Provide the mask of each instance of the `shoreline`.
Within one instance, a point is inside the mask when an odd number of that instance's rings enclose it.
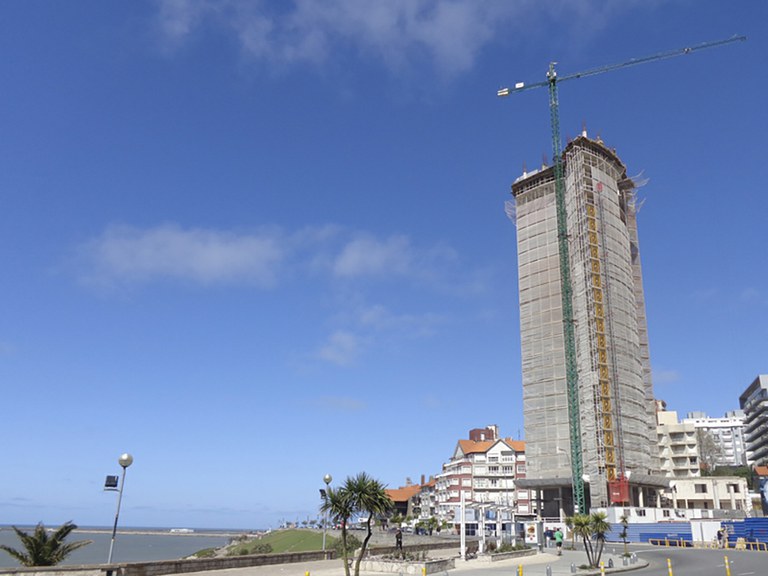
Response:
[[[233,538],[250,534],[257,535],[258,531],[235,531],[231,530],[227,531],[212,531],[208,530],[187,532],[172,532],[171,529],[160,529],[144,528],[138,529],[122,528],[118,528],[115,534],[122,535],[142,535],[204,537],[229,538]],[[73,530],[73,534],[112,534],[112,528],[96,528],[86,527]],[[0,531],[12,531],[12,526],[0,526]],[[34,529],[34,526],[19,525],[19,529]]]
[[[144,535],[173,536],[198,537],[213,537],[230,538],[239,536],[243,534],[247,534],[250,532],[210,532],[206,531],[182,532],[171,532],[170,529],[166,530],[138,529],[140,530],[122,529],[118,529],[116,534],[121,535],[131,535],[129,534]],[[72,533],[95,534],[112,534],[112,529],[86,528],[82,529],[78,528]]]

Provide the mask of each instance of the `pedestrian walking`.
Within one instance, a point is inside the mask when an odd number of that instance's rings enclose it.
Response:
[[[562,550],[563,540],[564,536],[562,530],[558,527],[554,534],[554,537],[557,549],[557,554],[558,556],[562,555]]]

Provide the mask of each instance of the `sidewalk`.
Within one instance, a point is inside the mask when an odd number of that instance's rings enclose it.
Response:
[[[547,572],[546,567],[550,566],[552,576],[571,576],[571,564],[575,565],[577,574],[583,575],[600,574],[599,569],[595,571],[577,569],[587,561],[584,551],[563,550],[562,556],[557,556],[555,550],[551,549],[537,555],[490,563],[472,559],[463,561],[458,558],[458,551],[445,550],[445,556],[456,556],[456,568],[446,572],[438,572],[439,576],[485,576],[517,574],[518,565],[523,565],[523,575],[534,576],[546,576]],[[344,576],[343,565],[339,559],[290,564],[283,564],[202,572],[189,573],[184,576]],[[640,559],[636,564],[624,567],[620,556],[612,554],[610,549],[606,549],[602,559],[605,564],[607,574],[642,568],[648,564]],[[384,573],[365,572],[361,571],[361,576],[379,575]],[[615,567],[610,570],[607,566],[612,558]]]

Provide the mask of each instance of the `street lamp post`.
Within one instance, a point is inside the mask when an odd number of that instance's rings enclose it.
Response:
[[[322,551],[325,552],[326,550],[326,535],[328,519],[328,512],[327,507],[325,511],[325,516],[323,522],[323,530]],[[330,474],[326,474],[323,478],[323,480],[326,485],[325,498],[327,498],[328,494],[329,486],[332,481],[332,477]]]
[[[108,564],[112,564],[113,551],[115,540],[122,497],[126,474],[126,470],[133,462],[133,456],[127,453],[123,453],[118,460],[118,462],[123,470],[118,496],[116,513],[114,523],[110,545],[108,559]]]

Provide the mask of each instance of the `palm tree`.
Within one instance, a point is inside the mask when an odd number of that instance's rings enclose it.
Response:
[[[582,539],[587,557],[588,565],[591,567],[595,566],[593,559],[593,549],[591,540],[592,534],[590,523],[590,516],[586,514],[576,514],[572,517],[573,529],[574,534]]]
[[[348,492],[345,491],[343,485],[340,489],[335,489],[329,486],[326,490],[326,494],[321,507],[321,512],[328,515],[334,523],[341,523],[341,529],[342,555],[345,572],[345,576],[350,576],[348,556],[348,534],[347,530],[348,522],[354,512],[354,508],[351,503]]]
[[[610,531],[611,527],[607,520],[607,515],[603,512],[595,512],[591,514],[575,514],[572,519],[574,533],[582,538],[588,563],[590,567],[598,567],[605,544],[606,534]]]
[[[625,557],[629,555],[627,545],[628,529],[629,517],[625,514],[620,517],[620,522],[622,526],[622,531],[619,535],[623,542],[624,546],[624,555]]]
[[[68,543],[63,543],[67,536],[78,527],[70,521],[64,524],[49,536],[43,524],[39,522],[31,535],[14,526],[12,527],[20,540],[25,551],[18,550],[5,545],[0,545],[0,548],[17,560],[21,565],[30,567],[37,566],[56,566],[75,550],[91,543],[91,540],[85,540]]]
[[[611,527],[607,520],[607,514],[604,512],[595,512],[590,515],[590,528],[597,546],[596,554],[593,566],[599,566],[601,557],[605,544],[606,535],[611,529]]]
[[[355,576],[359,576],[360,566],[372,534],[372,524],[375,517],[387,515],[394,507],[394,503],[386,493],[385,486],[379,481],[373,478],[364,472],[360,472],[356,477],[347,478],[343,488],[348,492],[350,501],[356,512],[361,513],[367,513],[366,528],[367,532],[355,562]]]
[[[363,472],[354,477],[348,477],[340,488],[327,490],[326,497],[321,508],[321,512],[326,512],[336,521],[340,521],[342,525],[342,550],[345,572],[345,576],[350,576],[350,570],[347,545],[347,525],[350,518],[355,514],[368,514],[365,524],[367,533],[358,553],[355,563],[355,576],[359,576],[360,565],[366,551],[368,543],[372,535],[372,524],[376,516],[384,516],[394,508],[394,504],[386,493],[384,485]]]

